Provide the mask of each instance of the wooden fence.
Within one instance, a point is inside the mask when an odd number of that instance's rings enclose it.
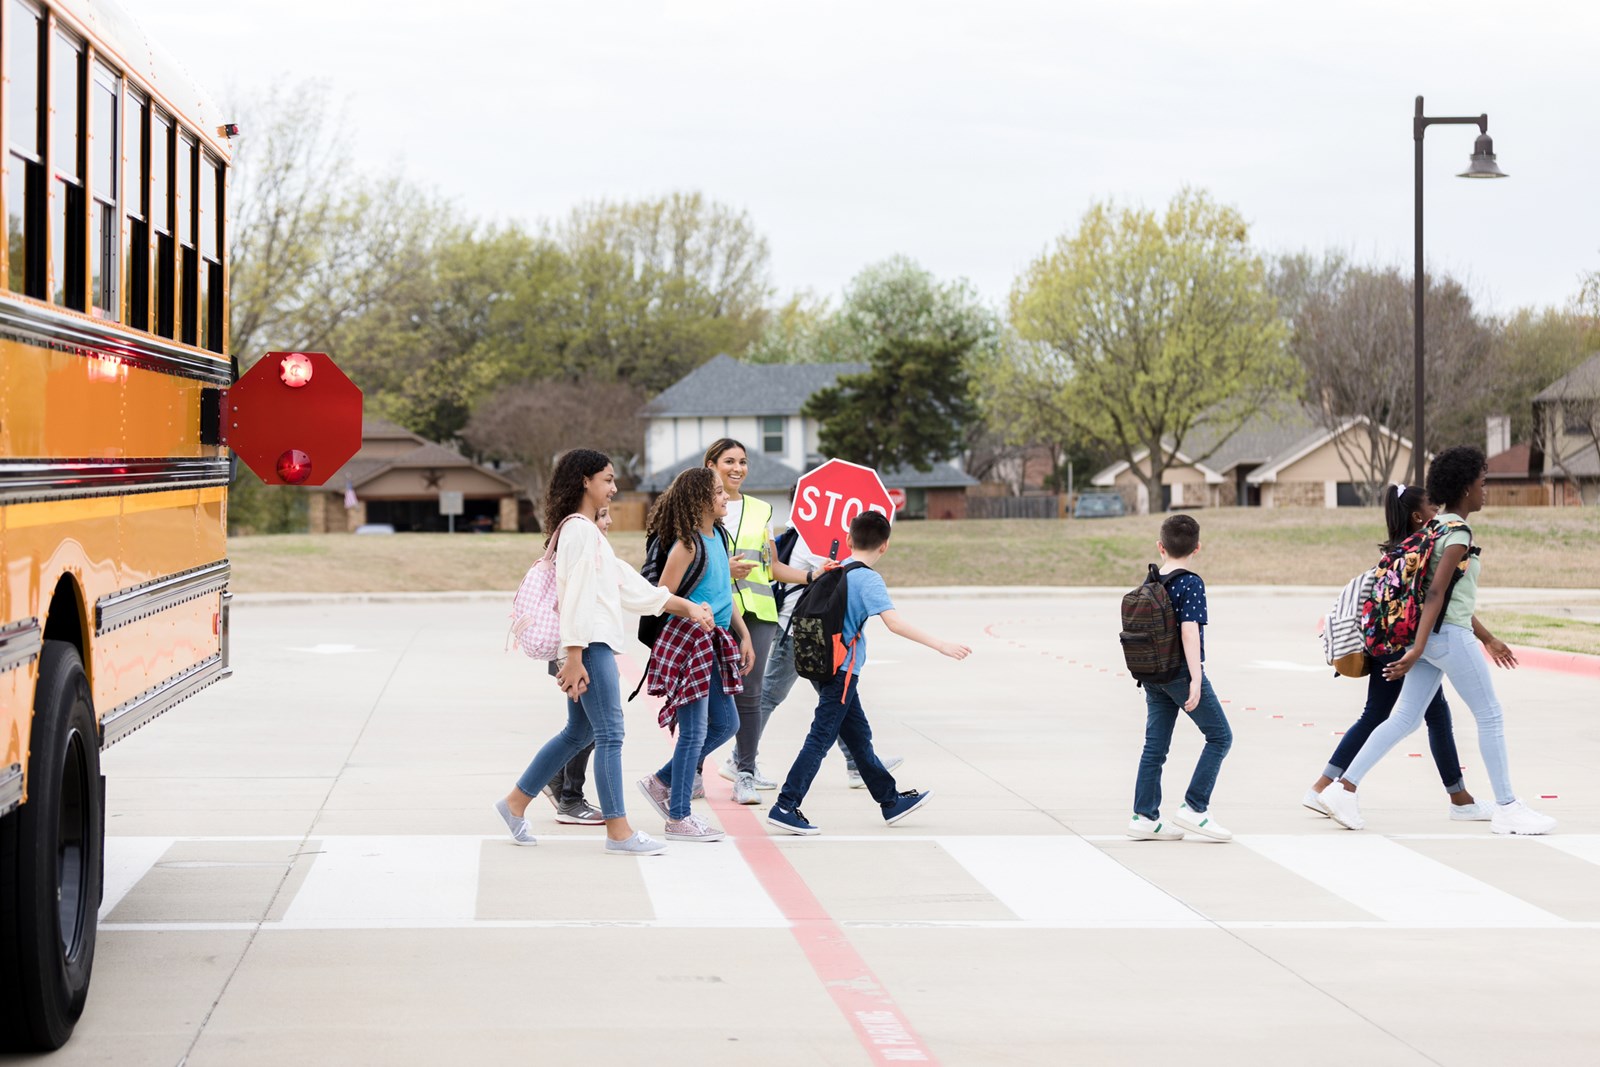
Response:
[[[968,519],[1013,519],[1018,518],[1041,519],[1054,519],[1060,517],[1060,498],[1056,494],[1014,497],[1008,496],[983,496],[969,495],[966,500]]]
[[[1541,485],[1496,485],[1490,484],[1485,487],[1485,502],[1487,506],[1519,507],[1538,506],[1548,506],[1552,503],[1548,487]]]

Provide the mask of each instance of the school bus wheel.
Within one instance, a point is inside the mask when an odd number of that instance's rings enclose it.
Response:
[[[104,795],[100,766],[100,743],[88,682],[76,648],[67,641],[44,641],[36,689],[29,759],[28,802],[0,821],[0,1049],[54,1051],[67,1041],[84,1007],[92,968],[103,881]]]

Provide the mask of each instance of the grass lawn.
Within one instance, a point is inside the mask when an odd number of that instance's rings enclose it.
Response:
[[[1138,581],[1145,562],[1156,560],[1157,516],[1088,520],[992,520],[953,522],[906,522],[897,526],[890,551],[879,568],[891,586],[994,585],[1130,587]],[[543,547],[538,535],[485,534],[389,536],[301,535],[235,537],[229,542],[236,592],[346,592],[512,590]],[[1210,584],[1342,585],[1374,560],[1383,525],[1376,509],[1226,509],[1197,512],[1202,528],[1201,572]],[[1594,548],[1600,541],[1600,508],[1497,508],[1474,516],[1473,527],[1483,550],[1485,586],[1600,588]],[[619,531],[611,537],[619,555],[636,565],[642,560],[643,534]]]

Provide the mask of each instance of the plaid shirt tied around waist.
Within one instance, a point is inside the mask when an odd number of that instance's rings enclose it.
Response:
[[[719,683],[724,694],[733,695],[743,691],[739,648],[731,633],[719,626],[708,633],[690,621],[674,616],[667,620],[653,646],[646,673],[646,692],[663,699],[657,723],[671,731],[675,729],[678,709],[709,695],[714,674],[720,673]]]

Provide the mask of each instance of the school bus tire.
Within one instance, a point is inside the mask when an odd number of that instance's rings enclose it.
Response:
[[[68,642],[47,640],[41,655],[29,752],[28,801],[0,821],[0,1051],[52,1051],[69,1039],[86,1002],[94,954],[104,866],[104,791],[100,768],[100,742],[89,686],[76,648]]]

